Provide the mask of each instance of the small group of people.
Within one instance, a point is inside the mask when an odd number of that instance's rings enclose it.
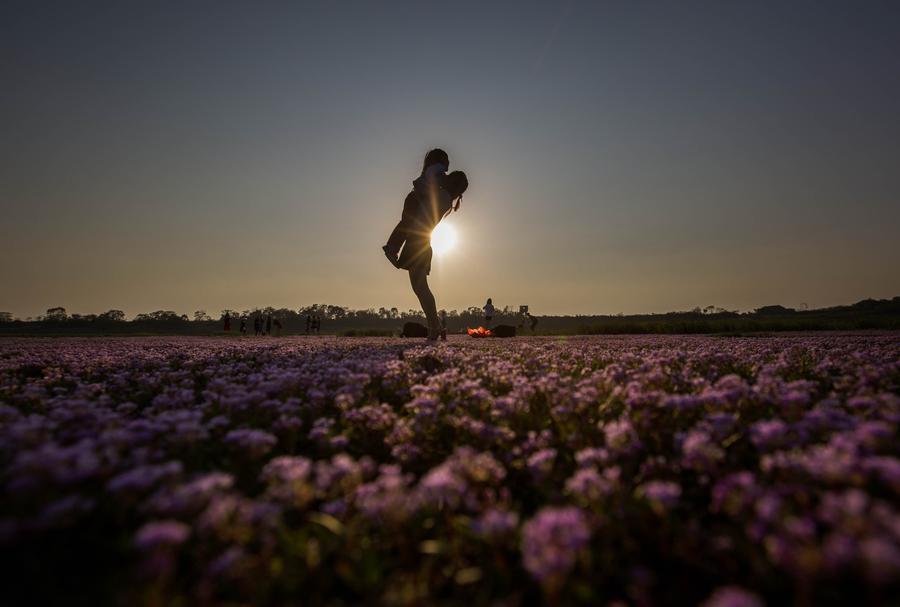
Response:
[[[281,320],[271,314],[267,314],[264,318],[261,314],[254,314],[253,319],[254,333],[256,336],[265,335],[271,335],[274,327],[275,334],[280,334],[282,327]],[[247,317],[241,315],[239,329],[241,335],[247,335]],[[223,317],[224,331],[229,332],[231,329],[231,318],[230,314],[226,312]]]
[[[526,321],[528,324],[531,331],[533,331],[538,323],[538,319],[529,313],[529,305],[522,305],[519,309],[520,323],[519,321],[518,328],[520,329],[524,328]],[[492,302],[492,298],[488,298],[485,305],[483,308],[485,322],[485,326],[489,328],[491,324],[496,311]]]
[[[305,325],[305,332],[307,335],[312,334],[319,334],[321,327],[321,319],[319,315],[307,315]]]
[[[254,336],[271,335],[274,327],[275,334],[281,334],[282,324],[278,317],[273,317],[272,314],[266,314],[264,318],[260,313],[253,316]],[[247,335],[247,325],[246,318],[242,316],[240,330],[242,335]]]
[[[253,328],[255,336],[262,336],[275,334],[280,336],[283,326],[281,320],[271,314],[253,314]],[[321,317],[318,315],[306,315],[305,330],[306,334],[319,334],[321,329]],[[247,317],[243,315],[240,319],[240,326],[239,330],[241,335],[247,335]],[[226,312],[223,317],[224,331],[229,332],[231,329],[231,316]]]

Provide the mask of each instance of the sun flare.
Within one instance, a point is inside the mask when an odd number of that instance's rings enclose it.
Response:
[[[455,229],[451,224],[445,223],[441,223],[431,232],[431,245],[435,255],[440,256],[445,255],[451,251],[455,246],[457,241],[457,234]]]

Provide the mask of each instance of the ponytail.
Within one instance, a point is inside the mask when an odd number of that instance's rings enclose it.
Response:
[[[458,212],[460,207],[462,198],[462,194],[461,194],[456,198],[455,203],[454,207],[453,205],[453,210],[454,212]]]

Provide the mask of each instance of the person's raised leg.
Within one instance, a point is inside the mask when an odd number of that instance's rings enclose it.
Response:
[[[406,235],[409,227],[408,222],[404,218],[397,224],[389,236],[384,248],[388,251],[397,254],[406,238]]]
[[[427,274],[424,270],[418,269],[414,269],[409,271],[411,285],[419,301],[427,320],[429,331],[429,340],[436,340],[440,331],[440,325],[437,312],[435,299],[427,283]]]

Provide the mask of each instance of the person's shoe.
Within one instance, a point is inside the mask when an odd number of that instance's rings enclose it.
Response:
[[[399,264],[398,255],[392,252],[388,249],[387,245],[383,245],[382,249],[389,262],[396,268],[400,268]]]

